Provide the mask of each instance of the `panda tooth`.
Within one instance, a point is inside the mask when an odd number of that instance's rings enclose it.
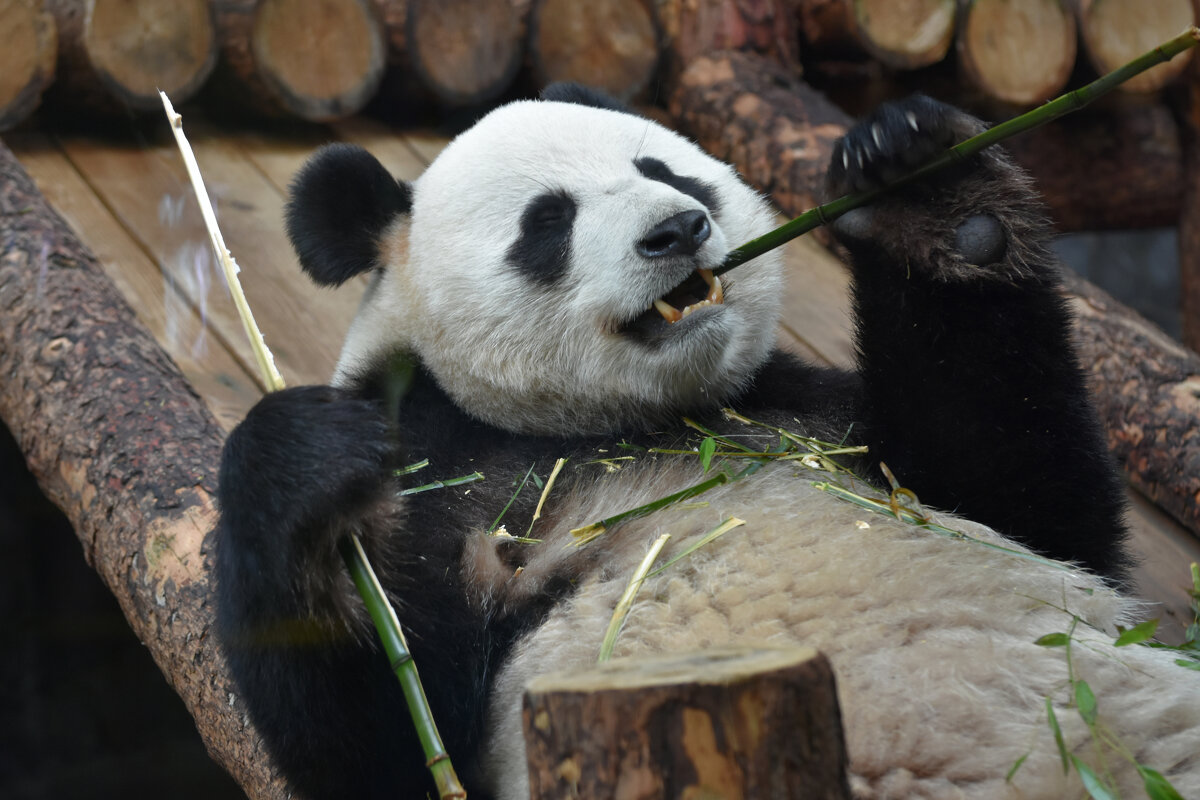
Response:
[[[673,323],[677,322],[683,318],[684,314],[662,299],[656,299],[654,302],[654,307],[669,323]]]
[[[710,291],[706,298],[706,302],[710,304],[724,304],[723,287],[718,276],[713,275],[712,271],[707,269],[701,269],[697,271],[701,277],[710,288]]]

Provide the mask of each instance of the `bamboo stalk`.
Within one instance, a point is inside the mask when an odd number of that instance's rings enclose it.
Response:
[[[441,798],[466,798],[466,793],[457,777],[439,734],[397,616],[375,574],[357,536],[352,534],[338,543],[348,569],[375,625],[393,669],[402,686],[416,730]],[[226,279],[269,392],[281,390],[285,385],[244,295],[238,276],[239,268],[226,247],[192,149],[183,132],[181,115],[177,114],[166,94],[160,91],[162,102],[185,164],[216,254],[224,269]],[[444,486],[478,479],[475,474],[464,478],[441,482]]]
[[[730,252],[721,266],[713,270],[713,275],[721,275],[822,225],[827,225],[846,213],[869,203],[885,192],[923,178],[954,163],[962,161],[990,146],[1080,109],[1129,79],[1195,46],[1200,40],[1200,29],[1193,26],[1186,31],[1119,68],[1078,89],[1069,92],[1026,113],[999,124],[950,148],[929,162],[882,188],[870,191],[849,194],[810,210],[770,232],[748,242]]]

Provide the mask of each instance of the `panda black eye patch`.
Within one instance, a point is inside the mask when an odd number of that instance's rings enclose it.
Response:
[[[518,238],[510,247],[507,254],[508,262],[529,277],[541,283],[553,283],[564,276],[569,265],[571,248],[571,236],[576,210],[575,201],[567,194],[560,192],[550,192],[539,195],[529,202],[522,213]]]
[[[721,209],[714,187],[696,178],[677,175],[663,162],[651,157],[645,157],[634,160],[634,165],[644,177],[663,183],[675,189],[696,199],[712,213],[716,213]]]

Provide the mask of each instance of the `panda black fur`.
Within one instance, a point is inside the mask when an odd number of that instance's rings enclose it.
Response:
[[[668,530],[676,553],[730,514],[748,522],[646,584],[618,642],[617,655],[748,642],[816,645],[835,663],[850,750],[852,787],[859,797],[1061,797],[1079,793],[1077,778],[1064,777],[1044,719],[1043,698],[1063,699],[1063,654],[1031,643],[1042,634],[1067,628],[1063,604],[1099,629],[1080,629],[1075,668],[1098,690],[1105,720],[1139,756],[1189,792],[1200,792],[1200,684],[1161,652],[1138,648],[1096,656],[1137,609],[1085,570],[1064,571],[875,518],[818,490],[795,463],[775,465],[704,495],[707,506],[668,509],[618,526],[587,547],[567,547],[568,530],[665,495],[701,479],[696,457],[643,456],[613,474],[597,463],[620,443],[671,448],[686,443],[685,413],[735,437],[749,431],[719,414],[721,406],[822,439],[868,444],[870,455],[852,466],[878,483],[880,458],[927,504],[954,510],[1044,554],[1070,559],[1118,584],[1126,578],[1121,492],[1070,345],[1069,323],[1037,202],[1025,178],[996,150],[843,218],[837,232],[852,252],[858,361],[855,373],[805,364],[773,348],[781,288],[779,256],[770,254],[729,274],[723,299],[670,326],[651,309],[657,297],[681,306],[707,293],[695,270],[718,265],[728,249],[773,227],[769,206],[732,173],[685,140],[588,90],[568,86],[498,109],[457,139],[413,185],[395,182],[364,150],[336,144],[315,156],[294,184],[287,226],[305,272],[324,285],[375,271],[330,387],[300,387],[265,396],[228,439],[222,465],[217,546],[218,630],[247,710],[296,791],[306,797],[421,796],[427,774],[401,694],[341,563],[336,542],[357,532],[398,609],[447,745],[474,797],[527,798],[519,723],[519,689],[532,674],[593,663],[613,605],[651,540]],[[978,121],[925,97],[878,110],[840,142],[829,173],[829,194],[867,186],[979,129]],[[530,466],[543,477],[560,456],[570,459],[531,535],[542,545],[513,544],[485,534]],[[401,487],[475,471],[486,481],[400,498]],[[504,516],[523,533],[539,493],[526,489]],[[1084,752],[1088,731],[1060,710],[1069,747]],[[963,518],[947,524],[1009,547],[1021,546]],[[393,468],[428,458],[431,466],[411,477],[393,477]],[[1037,743],[1012,785],[1003,780],[1012,762]],[[1125,791],[1139,783],[1135,772],[1111,763]]]

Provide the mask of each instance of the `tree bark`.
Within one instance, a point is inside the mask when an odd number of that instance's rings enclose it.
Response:
[[[443,103],[454,106],[473,106],[495,100],[510,86],[522,62],[524,51],[525,18],[529,0],[406,0],[408,12],[405,37],[412,67],[423,84]]]
[[[4,50],[0,54],[0,132],[14,127],[32,114],[40,102],[43,93],[54,80],[57,51],[57,31],[53,17],[39,0],[0,0],[0,31],[4,31],[7,41]]]
[[[61,95],[64,107],[82,106],[91,111],[113,115],[126,110],[161,113],[160,88],[177,104],[183,102],[200,90],[216,65],[217,49],[214,22],[208,0],[46,0],[55,17],[59,35],[56,95]]]
[[[653,0],[666,44],[664,70],[665,85],[673,87],[680,73],[695,59],[717,50],[747,51],[767,56],[794,73],[798,68],[798,35],[795,15],[789,0]]]
[[[774,650],[724,649],[691,654],[613,660],[588,671],[543,675],[530,683],[525,696],[523,718],[530,768],[531,797],[536,800],[568,797],[642,799],[669,797],[759,798],[820,800],[849,798],[847,758],[832,669],[825,658],[812,649]]]
[[[607,0],[601,3],[583,2],[576,0],[534,0],[529,23],[529,55],[535,82],[540,86],[562,80],[580,82],[603,90],[622,101],[644,98],[659,65],[662,36],[653,8],[644,0]]]
[[[1193,23],[1194,18],[1190,0],[1076,0],[1079,28],[1088,60],[1099,74],[1105,74],[1177,35]],[[1119,90],[1132,93],[1147,93],[1157,91],[1183,72],[1193,53],[1188,51],[1123,83]]]
[[[1080,361],[1093,373],[1092,389],[1114,451],[1132,483],[1193,532],[1200,533],[1200,373],[1200,358],[1185,351],[1132,311],[1074,275],[1071,285],[1078,313]],[[770,195],[785,214],[793,217],[811,208],[819,196],[832,145],[852,121],[817,94],[780,72],[778,65],[749,53],[721,53],[696,60],[682,77],[671,100],[670,109],[680,128],[718,157],[731,162],[751,184]]]
[[[207,565],[207,537],[216,519],[213,501],[222,436],[213,418],[173,363],[140,324],[93,257],[42,197],[10,151],[0,144],[0,375],[0,416],[12,432],[43,491],[71,520],[87,559],[116,596],[130,624],[189,709],[212,756],[234,776],[253,798],[283,798],[287,794],[245,718],[212,635],[212,600]]]
[[[1050,210],[1057,228],[1062,231],[1101,230],[1173,226],[1179,222],[1186,181],[1179,179],[1183,172],[1183,148],[1180,129],[1171,110],[1164,105],[1132,104],[1107,104],[1102,108],[1086,108],[1006,142],[1004,146],[1033,177]],[[1189,225],[1189,217],[1182,217],[1182,225]]]
[[[221,47],[221,89],[247,107],[260,113],[295,116],[312,121],[327,121],[350,116],[365,106],[378,89],[386,66],[386,41],[383,26],[375,7],[367,0],[211,0],[216,15]]]
[[[1047,101],[1060,93],[1072,73],[1076,56],[1076,28],[1074,16],[1061,0],[960,0],[957,45],[959,63],[970,81],[989,97],[1023,106],[1030,106]]]

